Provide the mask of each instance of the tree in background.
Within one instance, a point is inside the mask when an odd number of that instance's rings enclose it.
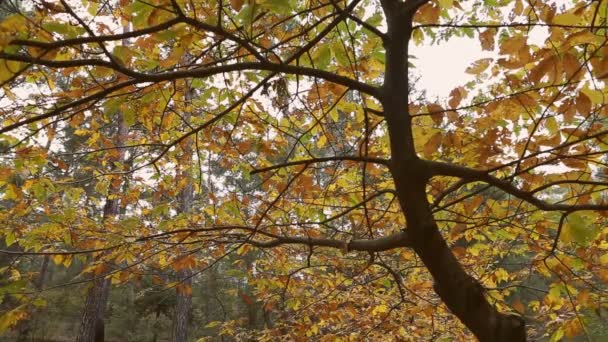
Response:
[[[20,247],[3,253],[38,256],[99,256],[95,262],[116,265],[97,274],[117,286],[140,282],[146,269],[189,269],[188,280],[228,259],[242,267],[243,301],[262,308],[264,326],[256,319],[213,322],[207,326],[238,338],[388,338],[471,339],[486,341],[523,341],[529,338],[593,335],[591,328],[605,308],[608,255],[606,220],[606,103],[603,79],[608,75],[607,3],[598,2],[406,0],[216,1],[165,0],[104,2],[35,1],[31,12],[11,15],[0,24],[0,80],[2,84],[0,145],[4,153],[0,178],[2,234],[6,244]],[[466,70],[477,80],[455,88],[446,99],[430,101],[416,88],[413,73],[426,73],[412,65],[411,44],[433,44],[454,36],[474,39],[496,56],[478,60]],[[119,220],[102,224],[83,215],[101,204],[84,199],[64,200],[92,184],[102,197],[114,193],[124,211]],[[185,154],[208,192],[207,199],[190,203],[197,210],[175,209],[170,205],[183,196]],[[70,165],[60,165],[61,146],[47,142],[72,130],[86,139],[86,150]],[[8,282],[2,292],[22,304],[35,299],[33,284]],[[87,177],[50,174],[47,166],[74,167],[84,161],[95,161]],[[126,125],[125,139],[116,145],[103,129],[119,111]],[[28,316],[23,304],[7,310],[0,326],[7,327]],[[119,194],[109,190],[127,173],[130,187]],[[53,217],[51,225],[31,219],[43,215]],[[540,44],[529,37],[535,31],[544,37]],[[69,90],[55,86],[68,77]],[[133,163],[119,162],[124,153]],[[100,269],[93,264],[82,272]]]

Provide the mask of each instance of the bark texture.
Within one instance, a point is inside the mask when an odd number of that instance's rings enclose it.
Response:
[[[460,319],[481,342],[517,342],[526,340],[525,323],[519,316],[501,313],[486,299],[483,287],[477,280],[467,274],[451,251],[440,232],[430,209],[426,194],[426,185],[430,176],[427,164],[418,158],[414,145],[412,122],[408,109],[409,80],[408,75],[408,46],[412,31],[412,18],[416,10],[429,0],[409,0],[404,3],[396,0],[382,0],[382,5],[387,18],[388,31],[385,43],[386,53],[385,79],[382,90],[382,102],[390,136],[391,152],[391,170],[395,183],[398,198],[407,222],[408,243],[420,257],[434,278],[435,290],[452,313]]]
[[[96,275],[88,292],[83,311],[80,328],[77,338],[77,342],[99,342],[104,340],[104,326],[103,322],[111,285],[110,280],[104,278],[102,273],[101,275]],[[119,215],[119,200],[114,195],[121,191],[122,182],[112,182],[108,194],[103,211],[102,221],[110,220]],[[115,146],[123,146],[127,133],[127,126],[121,114],[117,115],[118,124],[117,131],[115,135]],[[124,157],[124,152],[119,149],[119,153],[116,159],[121,162]],[[105,264],[101,269],[104,274],[107,268]]]
[[[82,316],[80,328],[77,338],[77,342],[100,342],[104,341],[104,328],[103,321],[107,300],[109,294],[110,284],[109,280],[102,278],[94,281],[88,292]]]
[[[191,278],[190,280],[191,272],[188,270],[179,271],[180,276],[181,286],[177,288],[176,299],[176,305],[172,328],[172,335],[171,342],[183,342],[187,341],[188,329],[188,325],[190,318],[190,312],[192,304],[192,297],[191,290]]]

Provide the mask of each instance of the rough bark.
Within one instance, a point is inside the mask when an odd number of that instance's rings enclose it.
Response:
[[[176,297],[176,304],[172,330],[172,335],[171,342],[183,342],[187,341],[188,329],[188,325],[190,318],[190,312],[192,304],[192,297],[191,290],[186,290],[191,288],[192,283],[190,277],[192,273],[188,270],[183,270],[179,272],[181,285],[177,290]]]
[[[483,287],[477,280],[467,274],[451,251],[441,234],[430,209],[426,194],[426,184],[430,176],[425,162],[419,159],[415,151],[411,118],[408,111],[408,99],[409,85],[407,59],[409,42],[412,28],[412,17],[416,10],[429,0],[409,0],[404,3],[396,0],[383,0],[382,5],[387,18],[386,63],[385,78],[382,90],[382,102],[390,136],[391,152],[391,170],[400,204],[406,218],[409,243],[421,259],[434,279],[436,292],[451,311],[480,341],[505,342],[526,341],[524,320],[517,316],[501,313],[486,300]]]
[[[88,291],[82,315],[80,328],[77,338],[77,342],[96,342],[103,341],[104,326],[103,322],[111,285],[110,280],[102,277],[96,276],[91,285]],[[113,196],[121,191],[122,182],[111,184],[103,211],[102,222],[118,216],[119,212],[119,200]],[[119,146],[123,145],[127,134],[127,127],[122,115],[118,114],[118,128],[115,139],[115,144]],[[117,159],[122,161],[124,152],[120,150]]]
[[[77,342],[102,342],[104,333],[103,318],[105,311],[107,300],[109,294],[110,282],[103,278],[94,280],[88,292],[82,316],[80,328],[77,338]]]

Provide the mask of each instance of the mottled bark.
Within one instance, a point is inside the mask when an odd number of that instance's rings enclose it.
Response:
[[[391,154],[391,170],[399,201],[407,221],[408,242],[419,256],[433,277],[435,284],[434,288],[445,304],[480,341],[489,342],[512,342],[525,341],[526,337],[524,320],[517,316],[500,313],[485,297],[484,290],[480,283],[466,272],[453,254],[440,232],[430,209],[426,194],[426,185],[430,176],[425,162],[418,158],[414,145],[412,122],[408,110],[408,99],[409,85],[407,60],[408,56],[408,45],[412,28],[412,17],[416,10],[429,0],[409,0],[404,3],[396,0],[381,0],[387,19],[386,63],[385,78],[382,90],[382,102],[390,136]]]

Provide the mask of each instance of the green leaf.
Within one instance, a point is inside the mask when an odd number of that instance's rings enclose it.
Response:
[[[280,14],[287,14],[291,13],[292,9],[292,6],[289,1],[283,0],[264,0],[260,2],[260,4],[263,8],[266,8],[273,12]]]
[[[331,55],[332,55],[330,47],[328,44],[323,44],[315,51],[314,58],[315,67],[321,69],[325,69],[329,64],[331,60]]]
[[[556,117],[550,117],[545,120],[545,127],[549,132],[552,135],[556,134],[559,128],[558,124],[555,118]]]
[[[579,244],[583,245],[587,245],[597,234],[599,230],[597,226],[590,224],[588,220],[578,213],[573,213],[568,216],[566,222],[563,233],[565,234],[564,239],[567,241],[574,241]]]
[[[348,57],[347,53],[344,49],[342,43],[338,41],[333,43],[331,48],[334,56],[339,65],[343,67],[349,67],[351,63]]]
[[[236,18],[239,23],[244,26],[249,26],[251,25],[255,15],[256,7],[255,5],[245,4],[242,8]]]
[[[7,247],[9,247],[15,243],[17,239],[13,231],[8,231],[5,236],[5,242]]]
[[[213,321],[209,322],[206,326],[205,324],[205,328],[213,328],[221,324],[223,322],[219,321]]]
[[[563,327],[560,327],[559,329],[555,331],[551,337],[550,341],[552,342],[556,342],[561,341],[564,335],[564,332]]]
[[[438,0],[439,4],[441,8],[449,9],[453,7],[453,4],[454,0]]]

